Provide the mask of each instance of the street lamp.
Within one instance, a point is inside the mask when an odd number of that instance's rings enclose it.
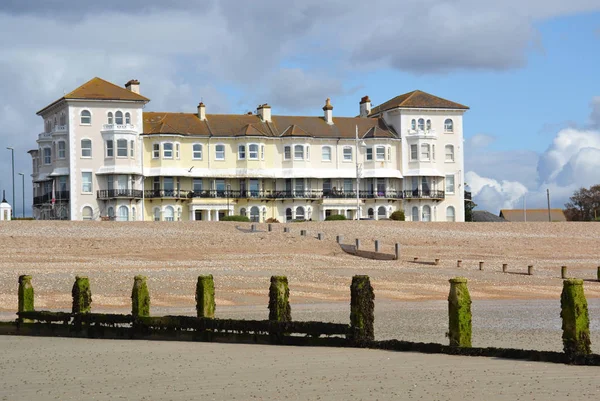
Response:
[[[24,177],[25,177],[24,173],[18,173],[21,177],[22,175],[22,208],[23,206],[22,213],[22,218],[26,217],[25,216],[24,212],[25,208],[25,196],[24,181]]]
[[[365,141],[361,141],[359,145],[358,129],[358,125],[356,125],[356,146],[355,144],[356,149],[355,153],[356,169],[356,199],[357,205],[356,220],[360,220],[360,193],[359,189],[361,170],[360,172],[361,167],[360,162],[359,164],[358,159],[359,151],[358,153],[359,146],[366,147]]]
[[[15,200],[15,190],[14,171],[14,148],[12,147],[8,147],[5,149],[11,150],[12,168],[12,197],[13,195],[12,204],[14,209],[12,210],[16,209]],[[13,215],[14,217],[14,212]]]
[[[227,183],[229,184],[226,184],[227,200],[227,216],[231,215],[230,214],[229,199],[231,187],[231,184]]]

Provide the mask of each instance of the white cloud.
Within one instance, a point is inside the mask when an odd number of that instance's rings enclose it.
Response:
[[[519,182],[515,181],[509,181],[505,180],[499,181],[494,179],[482,177],[472,171],[468,171],[465,177],[470,189],[475,197],[474,201],[478,204],[479,208],[493,212],[496,212],[504,208],[512,208],[516,207],[517,203],[527,192],[527,188]]]

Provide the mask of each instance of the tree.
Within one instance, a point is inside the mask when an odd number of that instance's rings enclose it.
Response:
[[[575,191],[573,195],[570,197],[569,202],[565,204],[565,208],[564,213],[569,221],[590,221],[600,219],[600,185],[594,185],[588,189],[583,187]]]

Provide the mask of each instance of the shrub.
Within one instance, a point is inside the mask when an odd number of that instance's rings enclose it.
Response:
[[[405,221],[405,214],[403,210],[397,210],[390,215],[390,219],[392,220],[401,221]]]
[[[340,214],[335,214],[337,215],[331,215],[326,217],[325,221],[330,221],[343,220],[347,220],[345,216]]]
[[[246,222],[250,222],[250,219],[246,216],[236,215],[233,215],[229,216],[225,216],[220,219],[220,221],[227,221]]]
[[[269,218],[264,222],[269,223],[281,223],[275,218]]]
[[[304,219],[296,219],[291,221],[293,223],[302,223],[308,221]]]

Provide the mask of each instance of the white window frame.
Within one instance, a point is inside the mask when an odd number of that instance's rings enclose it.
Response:
[[[92,157],[93,145],[92,140],[89,138],[81,138],[80,142],[81,150],[81,158],[90,158]],[[90,145],[89,148],[84,148],[83,146],[83,142],[88,140]],[[85,156],[84,154],[84,150],[89,150],[89,156]]]
[[[152,158],[154,159],[158,159],[160,158],[161,148],[160,143],[153,143],[152,154]]]
[[[174,143],[172,142],[164,142],[163,144],[162,142],[162,147],[163,159],[173,159],[174,149]],[[167,145],[170,145],[170,150],[166,149]],[[167,156],[167,152],[170,152],[170,156]]]
[[[353,148],[350,146],[344,146],[343,149],[343,162],[352,162],[353,160]]]
[[[130,140],[130,156],[132,159],[135,158],[135,140]]]
[[[449,118],[446,118],[444,122],[444,132],[447,133],[453,133],[454,131],[454,124],[453,119]]]
[[[225,159],[225,145],[221,143],[217,144],[215,144],[215,160],[220,161],[224,161]],[[221,153],[221,157],[219,157],[219,153]],[[219,148],[222,148],[222,150],[219,150]]]
[[[446,194],[454,194],[456,189],[455,186],[455,175],[453,174],[449,175],[446,175],[445,178],[445,190]],[[450,182],[452,183],[451,190],[449,190],[449,186]]]
[[[366,147],[365,160],[368,161],[373,161],[373,147],[368,147],[367,149]]]
[[[113,125],[114,123],[114,116],[112,112],[110,111],[108,112],[107,113],[107,124],[109,125]]]
[[[84,194],[89,194],[93,193],[93,172],[89,171],[82,171],[81,174],[81,193]],[[87,181],[83,178],[86,177],[89,176],[89,183]],[[89,190],[90,191],[86,191],[86,186],[89,184]]]
[[[450,145],[445,145],[445,162],[450,163],[454,163],[455,161],[455,159],[454,146],[449,144]]]
[[[246,146],[245,144],[242,144],[238,145],[238,160],[246,160]]]
[[[160,207],[155,207],[153,210],[153,221],[161,221],[161,211]]]
[[[292,149],[291,145],[285,145],[284,148],[284,160],[289,160],[291,159]]]
[[[419,151],[419,149],[418,144],[411,144],[410,147],[410,160],[413,161],[418,161]]]
[[[108,158],[113,158],[114,156],[114,140],[112,139],[107,139],[105,143],[106,152],[105,153],[105,157]],[[110,143],[110,147],[109,145]]]
[[[115,113],[115,124],[118,125],[123,125],[124,121],[124,116],[122,111],[121,110],[117,110]]]
[[[456,220],[456,209],[453,207],[455,206],[448,206],[446,209],[446,221],[449,222],[455,222]],[[450,209],[452,212],[452,214],[450,216],[449,213]]]
[[[119,158],[127,158],[128,156],[128,141],[129,140],[120,138],[116,140],[116,157]],[[124,147],[119,145],[123,145],[124,142]],[[120,152],[123,153],[124,151],[124,154],[120,154]]]
[[[419,131],[424,131],[425,127],[425,119],[423,118],[419,118],[417,122],[417,126]]]
[[[416,131],[417,125],[416,119],[412,119],[411,122],[411,129],[412,131]]]
[[[43,163],[44,165],[48,165],[52,164],[52,148],[48,146],[43,148],[42,149],[42,153]],[[49,154],[48,157],[49,161],[47,163],[46,158],[46,151],[47,149]]]
[[[196,143],[192,144],[192,159],[195,160],[202,160],[203,156],[203,145],[200,143]],[[199,147],[199,150],[196,150],[196,147]]]
[[[86,109],[82,109],[80,112],[80,125],[88,126],[92,124],[92,114],[90,110]],[[84,122],[84,118],[89,120],[88,122]],[[84,113],[86,113],[89,115],[85,115],[84,117]]]
[[[323,147],[322,145],[322,161],[325,162],[331,162],[332,160],[332,147],[328,145],[324,145]],[[326,149],[328,152],[328,158],[324,157],[326,156]]]
[[[305,154],[305,150],[304,145],[295,144],[294,147],[293,152],[294,150],[294,160],[304,160]],[[301,152],[301,157],[298,157],[297,154],[299,148]]]
[[[131,123],[131,114],[128,112],[126,112],[125,115],[125,121],[124,121],[126,125],[130,125]]]
[[[430,161],[431,159],[431,145],[429,144],[425,144],[425,143],[420,145],[420,159],[418,160],[425,161]],[[427,151],[425,152],[424,153],[424,148]]]
[[[375,149],[375,155],[376,161],[385,161],[386,152],[385,150],[385,146],[376,146]],[[380,155],[379,151],[382,151],[382,154]]]
[[[90,221],[94,220],[93,213],[94,215],[93,209],[91,206],[87,205],[85,206],[83,206],[81,210],[82,220],[89,221]],[[89,216],[89,218],[85,215],[84,210],[86,210],[87,209],[91,211],[91,213]]]
[[[254,143],[250,143],[252,144],[248,144],[248,160],[259,160],[259,152],[260,148],[258,144]],[[254,151],[251,149],[255,149]],[[253,153],[255,154],[253,157]]]
[[[176,210],[174,206],[168,205],[169,206],[165,206],[163,213],[163,220],[166,221],[175,221],[175,214]],[[173,211],[172,217],[167,217],[167,210],[170,209]]]

